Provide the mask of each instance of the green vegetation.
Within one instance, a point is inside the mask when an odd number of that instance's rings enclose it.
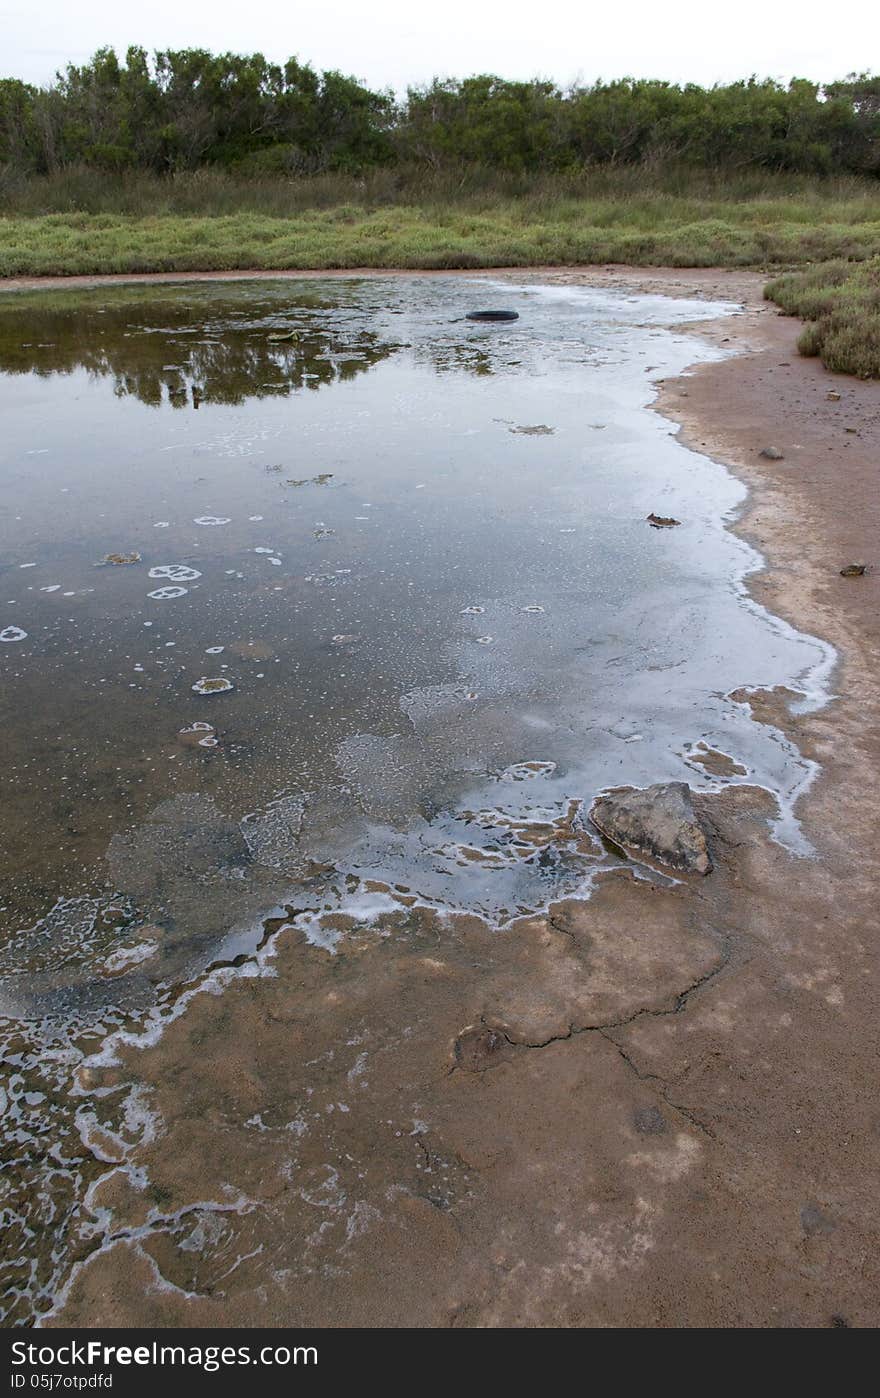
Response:
[[[828,369],[868,378],[880,378],[880,260],[880,256],[859,264],[835,261],[783,276],[768,285],[764,294],[790,313],[809,321],[799,340],[798,347],[803,355],[819,355]]]
[[[631,78],[563,89],[547,81],[510,82],[491,74],[439,81],[409,90],[402,101],[334,71],[319,73],[294,58],[275,65],[260,55],[214,55],[202,49],[158,51],[150,58],[142,48],[130,47],[122,63],[110,47],[98,51],[87,65],[68,65],[45,90],[8,78],[0,82],[0,162],[41,174],[81,163],[105,170],[145,169],[160,173],[221,165],[258,173],[301,174],[411,163],[430,169],[483,165],[502,171],[562,171],[598,164],[682,164],[736,170],[746,167],[814,173],[880,173],[880,79],[865,74],[822,85],[795,78],[787,85],[757,78],[710,88]]]
[[[38,212],[43,202],[29,186],[20,198],[23,210],[0,219],[0,276],[203,270],[375,267],[462,268],[623,262],[635,265],[712,266],[787,266],[834,258],[866,259],[880,250],[880,183],[865,180],[821,181],[782,176],[742,177],[734,182],[693,175],[690,192],[672,192],[680,181],[647,177],[636,169],[532,180],[529,194],[509,190],[505,182],[477,176],[456,190],[438,176],[398,183],[385,173],[363,182],[337,175],[285,183],[245,181],[217,171],[163,180],[143,175],[112,177],[89,172],[69,172],[93,212]]]

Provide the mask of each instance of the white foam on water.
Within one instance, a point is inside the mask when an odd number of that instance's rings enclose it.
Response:
[[[153,600],[174,600],[189,593],[187,587],[171,585],[162,587],[152,591],[146,595]]]
[[[194,581],[202,576],[201,572],[187,565],[178,563],[153,566],[149,571],[148,576],[153,579],[166,578],[173,582],[187,582]]]
[[[557,766],[556,762],[533,760],[528,759],[512,765],[502,772],[500,777],[501,781],[513,780],[517,781],[530,780],[540,777],[550,775],[556,771]]]
[[[104,965],[106,971],[112,973],[120,972],[147,960],[153,957],[158,949],[158,943],[154,941],[144,941],[135,946],[120,949],[106,958]]]

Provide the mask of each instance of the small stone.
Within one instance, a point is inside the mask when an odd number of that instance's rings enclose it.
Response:
[[[647,522],[654,528],[670,528],[680,525],[680,521],[672,517],[668,517],[660,516],[652,512],[647,518]]]
[[[625,788],[602,795],[592,804],[590,818],[599,831],[615,844],[685,873],[709,874],[712,867],[705,836],[693,810],[690,788],[685,782],[674,782],[643,788]]]
[[[203,677],[191,686],[192,690],[201,695],[207,695],[231,691],[234,687],[231,681],[224,677]]]
[[[867,565],[864,563],[858,563],[854,562],[846,565],[839,570],[841,577],[860,577],[865,575],[867,570]]]
[[[101,566],[107,565],[120,566],[132,565],[141,562],[141,556],[139,552],[133,551],[127,554],[119,553],[110,553],[104,556]]]
[[[762,449],[758,454],[764,459],[776,461],[784,459],[784,453],[774,446],[769,446]]]
[[[841,395],[839,391],[828,391],[826,396],[829,401],[841,401]]]

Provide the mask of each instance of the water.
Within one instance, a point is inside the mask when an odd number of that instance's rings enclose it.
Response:
[[[597,841],[583,813],[604,786],[682,778],[703,789],[743,781],[771,790],[779,806],[771,833],[798,854],[809,854],[794,808],[815,769],[777,729],[753,722],[742,691],[786,685],[804,709],[823,703],[832,653],[750,601],[743,582],[761,560],[727,529],[745,493],[723,468],[682,446],[671,424],[648,410],[655,382],[715,353],[676,326],[736,310],[733,306],[458,278],[389,278],[166,286],[2,299],[0,306],[0,575],[3,762],[0,1001],[8,1073],[3,1092],[7,1321],[21,1324],[45,1309],[96,1235],[87,1190],[100,1171],[86,1061],[110,1061],[109,1034],[154,1032],[206,975],[223,978],[260,969],[277,929],[293,921],[316,945],[335,951],[346,930],[416,905],[475,912],[499,926],[560,896],[587,895],[597,873],[620,861]],[[508,326],[463,321],[473,305],[514,306],[521,318]],[[652,530],[649,513],[680,519],[678,528]],[[130,1131],[147,1129],[129,1097]]]

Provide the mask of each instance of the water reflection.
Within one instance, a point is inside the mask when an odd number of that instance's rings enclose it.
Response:
[[[133,396],[146,405],[198,409],[202,403],[235,405],[271,394],[285,395],[351,381],[394,353],[397,346],[360,323],[339,319],[336,306],[320,297],[298,298],[296,305],[286,305],[284,298],[225,294],[213,288],[185,287],[139,295],[133,291],[112,294],[86,293],[55,295],[47,304],[35,299],[0,298],[0,372],[46,377],[85,370],[92,379],[111,378],[117,397]]]

